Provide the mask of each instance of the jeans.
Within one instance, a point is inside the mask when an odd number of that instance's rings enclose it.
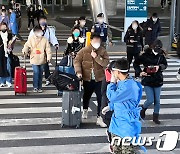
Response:
[[[154,87],[144,86],[144,88],[146,95],[147,100],[145,102],[143,106],[145,108],[147,108],[154,103],[154,113],[155,113],[159,114],[160,106],[160,101],[161,87]]]
[[[100,116],[101,108],[101,98],[102,100],[101,88],[102,82],[95,82],[95,80],[91,80],[90,82],[88,81],[84,81],[83,84],[84,88],[83,103],[83,109],[88,109],[89,105],[89,102],[93,93],[94,91],[97,97],[98,106],[97,109],[97,116]]]
[[[49,67],[49,63],[45,63],[47,64],[44,64],[45,77],[46,81],[48,79],[51,74],[50,73]]]
[[[11,83],[12,83],[11,70],[11,63],[10,58],[7,58],[7,69],[9,76],[7,77],[0,77],[0,83],[2,84],[6,84],[6,82]]]
[[[42,89],[42,85],[43,71],[44,65],[32,65],[33,71],[33,87],[38,89]]]

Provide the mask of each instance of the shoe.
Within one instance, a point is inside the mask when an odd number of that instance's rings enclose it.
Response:
[[[44,91],[42,89],[38,89],[38,93],[42,93]]]
[[[1,82],[0,87],[5,87],[5,84],[2,84]]]
[[[96,118],[98,119],[97,120],[96,125],[98,125],[103,128],[106,128],[107,126],[103,121],[102,117],[100,116]]]
[[[49,86],[51,83],[50,81],[46,80],[45,86]]]
[[[88,109],[85,109],[83,110],[82,119],[87,119],[88,115]]]
[[[180,72],[178,72],[176,76],[177,80],[180,80]]]
[[[36,93],[38,93],[38,89],[36,88],[34,88],[33,92]]]
[[[145,119],[146,114],[145,113],[147,109],[142,106],[142,110],[140,111],[140,115],[142,119]]]
[[[30,31],[30,28],[27,29]]]
[[[8,88],[12,87],[12,84],[10,82],[6,82],[6,84],[8,87]]]
[[[156,124],[160,124],[161,122],[159,120],[159,114],[155,113],[153,113],[153,122]]]

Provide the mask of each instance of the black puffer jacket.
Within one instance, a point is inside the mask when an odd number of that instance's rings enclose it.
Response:
[[[152,51],[152,49],[148,49],[148,50],[138,58],[135,60],[134,64],[134,68],[137,74],[140,75],[140,72],[141,74],[142,70],[140,66],[142,63],[144,67],[144,69],[143,71],[146,72],[147,67],[150,66],[159,66],[159,71],[149,76],[143,77],[142,78],[142,85],[146,86],[155,87],[159,87],[163,85],[163,75],[162,73],[167,67],[168,66],[167,61],[164,55],[165,54],[161,54],[155,55]]]

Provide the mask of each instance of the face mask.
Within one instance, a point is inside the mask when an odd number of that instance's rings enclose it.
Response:
[[[1,30],[3,33],[7,32],[7,29],[3,29]]]
[[[152,19],[155,23],[157,20],[157,18],[152,18]]]
[[[85,26],[86,22],[82,21],[81,23],[80,21],[80,24],[82,27]]]
[[[46,26],[48,24],[45,22],[40,23],[41,26]]]
[[[98,21],[101,25],[104,21],[104,19],[99,19]]]
[[[79,37],[80,33],[79,32],[75,32],[73,33],[74,37]]]
[[[138,27],[137,24],[133,24],[132,27],[135,31]]]
[[[100,43],[93,43],[91,44],[93,48],[98,49],[100,47]]]

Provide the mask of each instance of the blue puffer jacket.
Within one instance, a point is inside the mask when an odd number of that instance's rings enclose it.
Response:
[[[109,130],[112,133],[122,138],[127,137],[137,137],[138,139],[140,132],[141,134],[141,122],[139,121],[140,117],[140,113],[141,107],[139,107],[139,105],[142,95],[142,87],[140,83],[131,78],[128,79],[123,81],[119,81],[117,84],[111,83],[108,85],[107,92],[107,96],[109,100],[110,101],[109,106],[111,110],[115,110],[112,116],[110,125]]]

